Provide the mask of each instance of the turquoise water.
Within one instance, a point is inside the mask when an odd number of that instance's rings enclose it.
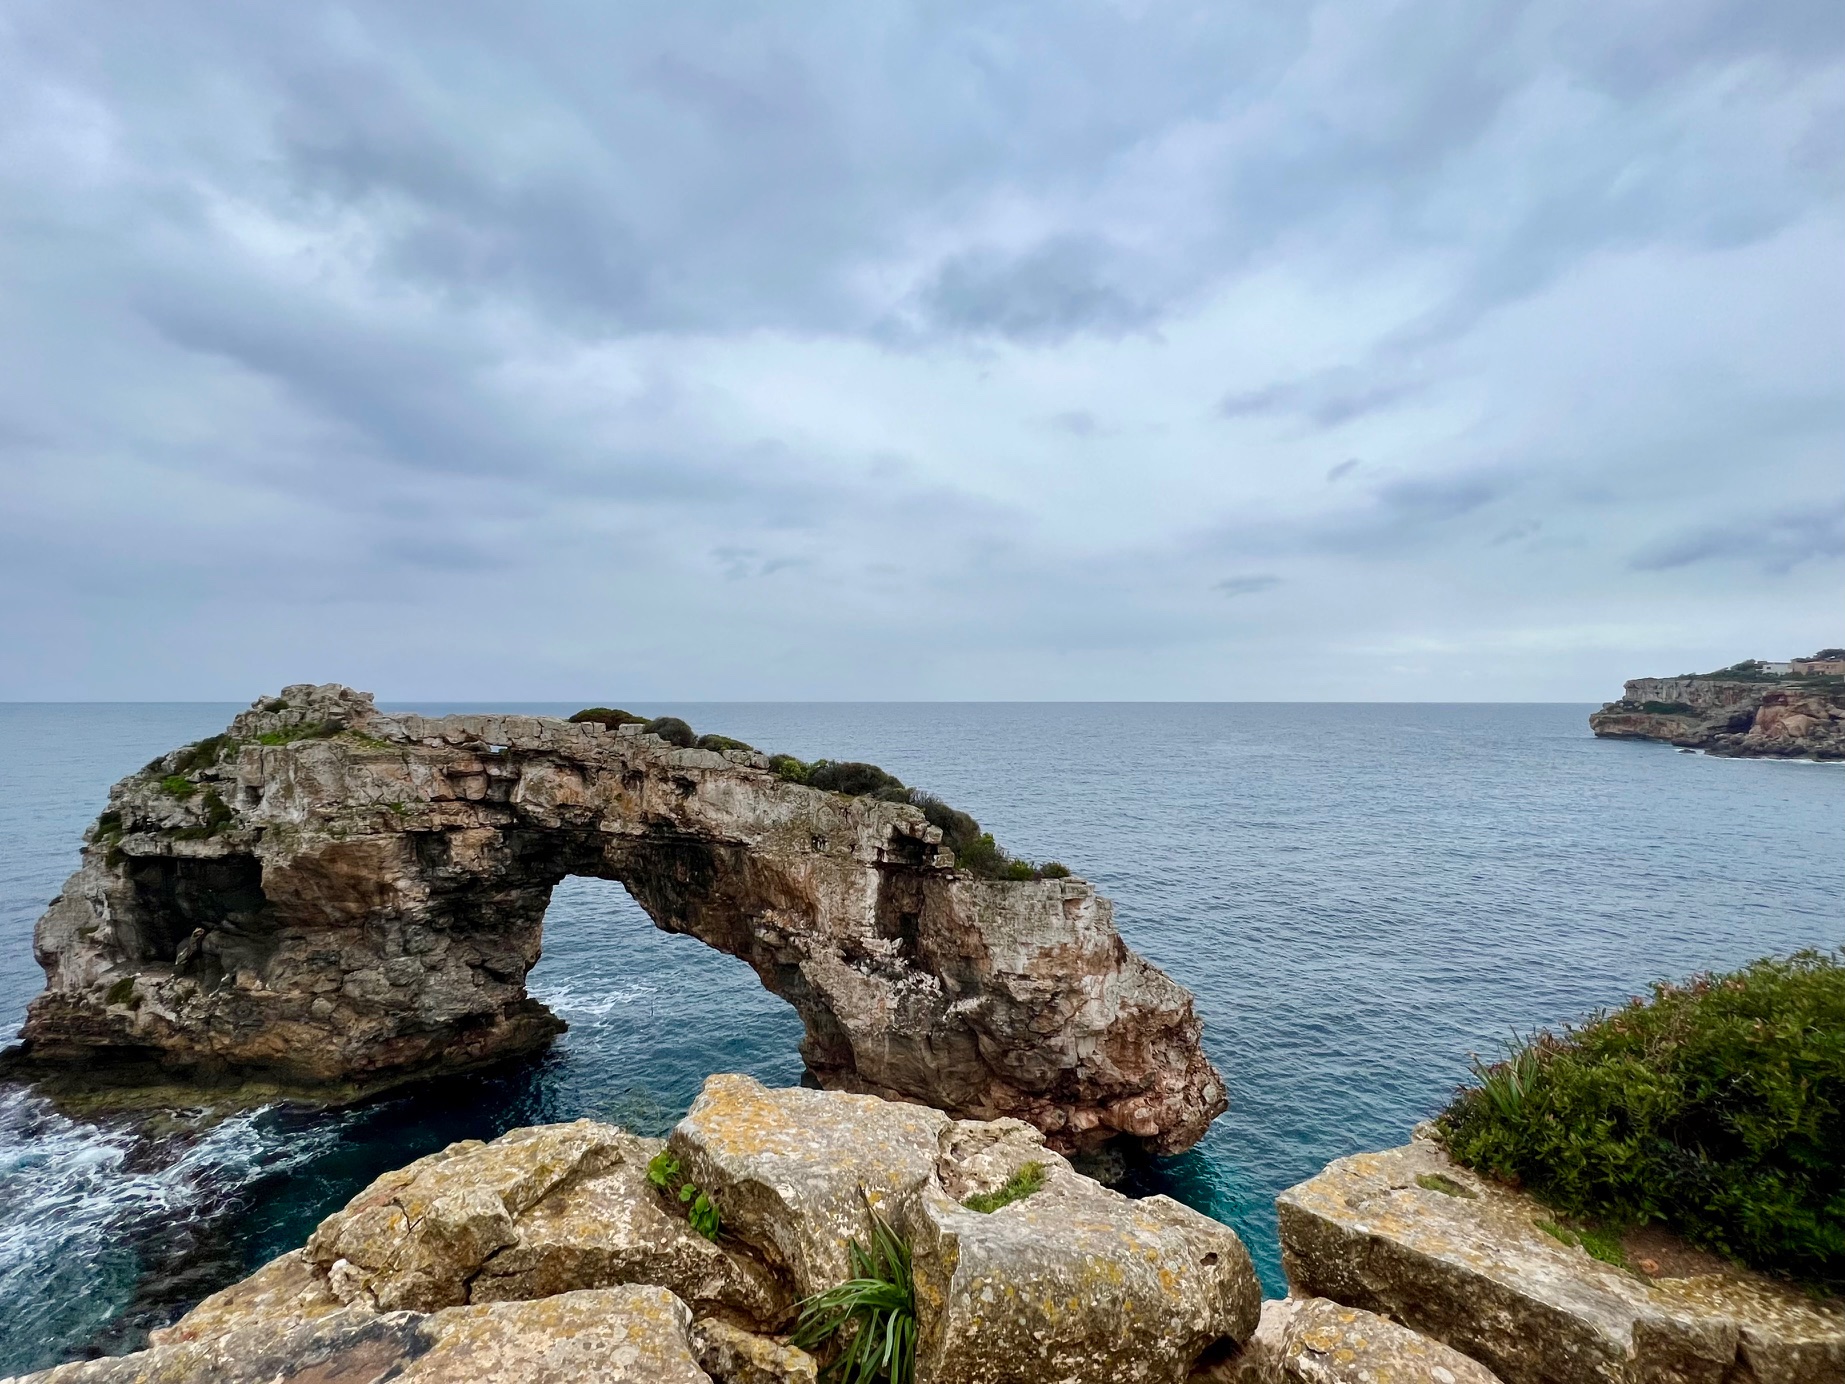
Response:
[[[1591,738],[1584,706],[1239,704],[676,705],[634,706],[797,755],[868,759],[972,812],[1014,853],[1064,860],[1113,898],[1124,937],[1194,991],[1233,1106],[1194,1151],[1133,1171],[1132,1190],[1163,1190],[1234,1225],[1251,1246],[1270,1292],[1282,1291],[1271,1198],[1337,1155],[1399,1142],[1465,1077],[1469,1052],[1491,1053],[1511,1032],[1569,1020],[1641,990],[1650,979],[1737,964],[1762,953],[1845,943],[1845,767],[1722,760]],[[290,1246],[372,1176],[459,1137],[488,1137],[514,1125],[593,1114],[656,1133],[675,1121],[710,1070],[741,1070],[781,1084],[799,1080],[799,1020],[738,961],[655,930],[616,884],[571,879],[554,896],[533,989],[573,1025],[545,1057],[487,1074],[436,1082],[366,1108],[330,1114],[271,1109],[213,1125],[73,1124],[16,1087],[0,1097],[0,1375],[91,1352],[127,1350],[191,1301]],[[0,705],[0,1032],[12,1033],[42,978],[30,955],[30,927],[75,863],[78,838],[113,782],[161,750],[220,730],[238,707],[194,705]],[[567,714],[574,706],[498,707]]]

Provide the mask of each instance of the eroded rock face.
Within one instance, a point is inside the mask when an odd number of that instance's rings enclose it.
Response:
[[[48,979],[22,1031],[29,1064],[139,1058],[190,1075],[244,1074],[333,1090],[484,1061],[544,1045],[562,1025],[524,992],[552,887],[569,874],[620,880],[662,929],[690,934],[743,960],[804,1019],[803,1057],[826,1086],[923,1102],[966,1118],[1022,1117],[1072,1151],[1128,1134],[1163,1152],[1190,1146],[1226,1104],[1221,1082],[1203,1056],[1190,994],[1121,944],[1109,904],[1080,879],[994,883],[961,874],[918,809],[783,783],[751,752],[677,749],[656,737],[529,716],[392,716],[345,687],[300,685],[239,715],[221,739],[172,753],[118,784],[85,845],[83,865],[38,924],[34,948]]]
[[[1845,1310],[1743,1270],[1652,1279],[1601,1262],[1543,1230],[1554,1215],[1531,1198],[1490,1183],[1452,1163],[1437,1145],[1420,1139],[1403,1148],[1343,1158],[1278,1198],[1283,1260],[1292,1290],[1391,1317],[1486,1364],[1508,1384],[1836,1384],[1845,1381]]]
[[[578,1384],[586,1379],[615,1384],[712,1384],[693,1356],[688,1335],[692,1317],[683,1303],[661,1288],[625,1287],[565,1294],[529,1302],[455,1308],[429,1314],[406,1312],[376,1314],[357,1307],[282,1328],[260,1318],[224,1333],[170,1341],[134,1355],[72,1364],[24,1377],[23,1384],[272,1384],[283,1379],[313,1384]]]
[[[790,1315],[793,1300],[784,1285],[760,1263],[697,1235],[645,1176],[648,1162],[665,1144],[585,1120],[513,1131],[490,1144],[467,1140],[381,1177],[315,1229],[304,1255],[337,1300],[381,1309],[430,1311],[466,1303],[533,1299],[575,1290],[629,1284],[664,1287],[702,1312],[725,1312],[758,1326],[775,1326]]]
[[[1695,678],[1634,679],[1625,683],[1623,696],[1590,715],[1591,729],[1599,737],[1653,739],[1721,755],[1845,759],[1845,693],[1827,685]]]
[[[1198,1378],[1198,1384],[1366,1384],[1503,1384],[1490,1370],[1449,1347],[1377,1315],[1320,1298],[1290,1298],[1263,1303],[1259,1325],[1237,1358]]]

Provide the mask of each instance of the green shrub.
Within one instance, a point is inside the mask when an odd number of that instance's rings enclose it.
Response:
[[[917,1335],[916,1306],[910,1248],[866,1200],[872,1226],[872,1245],[868,1251],[855,1238],[848,1243],[854,1277],[803,1301],[791,1344],[811,1352],[845,1336],[844,1348],[823,1370],[820,1378],[828,1384],[913,1384]]]
[[[696,736],[689,724],[680,718],[669,716],[662,716],[646,722],[643,728],[643,733],[656,735],[678,748],[690,748],[696,743]]]
[[[669,1152],[663,1150],[650,1160],[647,1170],[648,1181],[669,1195],[677,1197],[679,1203],[685,1207],[688,1221],[692,1228],[709,1240],[716,1242],[721,1232],[721,1216],[716,1201],[694,1183],[684,1178],[681,1165]]]
[[[769,756],[769,768],[785,781],[805,785],[810,766],[794,756],[779,753]]]
[[[260,734],[256,737],[258,743],[267,746],[280,746],[304,740],[330,738],[340,732],[341,727],[325,722],[299,725]]]
[[[1044,863],[1039,869],[1040,878],[1051,879],[1061,879],[1071,877],[1072,872],[1060,862],[1053,860]]]
[[[186,747],[179,752],[175,767],[176,773],[187,774],[199,769],[212,767],[230,750],[234,748],[236,742],[227,734],[219,734]]]
[[[894,790],[900,793],[908,793],[901,781],[877,766],[861,762],[820,760],[809,766],[804,781],[810,787],[857,796],[873,796],[884,790]]]
[[[1614,1226],[1660,1222],[1696,1243],[1753,1265],[1830,1287],[1845,1285],[1845,954],[1808,951],[1676,985],[1656,984],[1651,1001],[1638,1001],[1557,1035],[1540,1032],[1497,1065],[1476,1065],[1477,1084],[1462,1089],[1438,1123],[1456,1161],[1496,1178],[1521,1185],[1566,1214]]]
[[[1009,1177],[1001,1187],[990,1193],[970,1195],[963,1202],[964,1207],[985,1214],[989,1214],[1003,1207],[1024,1199],[1042,1189],[1046,1179],[1046,1170],[1043,1163],[1034,1161],[1023,1165]]]
[[[1642,711],[1649,714],[1698,717],[1702,714],[1697,709],[1686,704],[1674,702],[1643,701],[1640,705]]]
[[[182,774],[170,774],[161,779],[160,786],[166,793],[181,799],[189,798],[198,791],[199,785]]]
[[[754,752],[754,747],[742,741],[718,734],[706,734],[698,737],[694,743],[696,748],[720,752],[727,751],[737,751]]]
[[[107,1005],[119,1005],[128,1003],[134,995],[135,980],[132,976],[120,978],[110,986],[104,997]]]
[[[217,835],[233,820],[234,814],[215,789],[207,788],[200,802],[205,811],[205,821],[200,825],[179,829],[173,833],[174,839],[189,840],[207,839]]]
[[[635,715],[624,710],[604,707],[592,707],[580,711],[567,718],[571,723],[592,723],[601,725],[611,730],[626,724],[646,725],[647,718]]]

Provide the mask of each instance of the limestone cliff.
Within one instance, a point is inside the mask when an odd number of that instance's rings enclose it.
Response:
[[[1590,716],[1590,726],[1597,737],[1651,739],[1721,755],[1829,759],[1845,759],[1845,680],[1835,678],[1726,680],[1720,677],[1638,678],[1625,683],[1622,699],[1607,704]]]
[[[224,735],[172,752],[116,785],[84,848],[83,863],[36,927],[35,951],[48,979],[22,1030],[28,1067],[134,1060],[192,1077],[253,1076],[333,1091],[504,1057],[544,1045],[563,1025],[524,991],[552,888],[570,874],[620,880],[661,928],[689,934],[744,961],[804,1019],[803,1056],[825,1086],[916,1100],[963,1117],[1027,1119],[1066,1151],[1129,1135],[1162,1152],[1188,1147],[1226,1105],[1222,1083],[1203,1055],[1190,994],[1122,944],[1108,902],[1079,878],[995,881],[965,874],[917,807],[784,783],[753,750],[678,748],[642,730],[511,715],[428,717],[380,713],[368,693],[303,684],[240,713]]]

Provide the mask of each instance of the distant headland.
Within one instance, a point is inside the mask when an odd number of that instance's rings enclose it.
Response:
[[[1590,726],[1597,737],[1658,740],[1716,755],[1845,760],[1845,648],[1825,648],[1810,656],[1781,662],[1750,659],[1710,673],[1626,681],[1622,697],[1590,715]]]

